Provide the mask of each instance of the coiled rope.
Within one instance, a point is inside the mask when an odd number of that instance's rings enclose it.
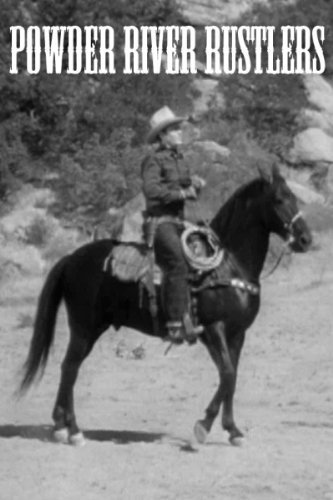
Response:
[[[186,228],[182,234],[181,239],[183,250],[188,263],[192,268],[201,272],[207,272],[219,266],[222,262],[224,253],[220,245],[218,237],[210,227],[203,227],[190,224]],[[210,251],[212,252],[211,255],[199,255],[193,252],[191,248],[191,243],[188,241],[195,235],[199,235],[205,243],[206,248],[208,245]]]

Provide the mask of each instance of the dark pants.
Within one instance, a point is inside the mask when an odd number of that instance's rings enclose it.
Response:
[[[182,225],[170,222],[166,222],[159,225],[156,231],[155,238],[155,249],[156,261],[163,271],[162,296],[162,301],[167,322],[182,322],[184,314],[188,309],[188,287],[187,283],[188,269],[181,245],[180,237],[183,229]]]

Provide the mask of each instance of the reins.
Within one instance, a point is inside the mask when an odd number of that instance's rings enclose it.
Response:
[[[290,243],[289,244],[289,239],[283,246],[282,250],[277,260],[271,269],[265,274],[260,278],[263,280],[264,280],[268,278],[269,276],[273,274],[280,264],[282,260],[286,253]]]
[[[286,223],[284,224],[285,228],[289,231],[290,235],[288,239],[284,244],[280,255],[270,271],[264,275],[261,279],[266,279],[275,272],[281,262],[283,258],[286,254],[287,250],[290,246],[294,239],[293,235],[292,234],[292,228],[294,224],[299,218],[303,216],[303,215],[302,211],[298,211],[296,215],[294,216],[290,222],[291,223]]]

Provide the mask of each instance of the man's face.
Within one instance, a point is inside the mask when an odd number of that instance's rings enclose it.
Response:
[[[164,146],[170,148],[174,148],[183,144],[183,137],[182,130],[180,124],[176,124],[169,127],[162,133],[161,134],[161,139]]]

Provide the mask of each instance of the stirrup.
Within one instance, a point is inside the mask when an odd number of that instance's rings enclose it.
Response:
[[[166,325],[167,331],[167,335],[166,340],[176,344],[182,344],[185,339],[185,332],[183,326],[181,322],[168,322]]]
[[[204,327],[202,325],[198,325],[194,327],[193,327],[191,331],[189,332],[185,332],[185,340],[191,345],[196,343],[198,338],[204,331]]]
[[[194,344],[197,340],[198,336],[202,334],[205,328],[201,325],[194,326],[191,322],[191,325],[187,324],[188,325],[176,324],[170,324],[170,322],[167,326],[168,335],[165,339],[175,344],[180,344],[185,341],[190,344]]]
[[[202,325],[194,325],[191,317],[188,313],[186,314],[185,314],[183,319],[185,338],[188,342],[188,343],[192,344],[196,342],[199,335],[203,334],[204,328]]]

